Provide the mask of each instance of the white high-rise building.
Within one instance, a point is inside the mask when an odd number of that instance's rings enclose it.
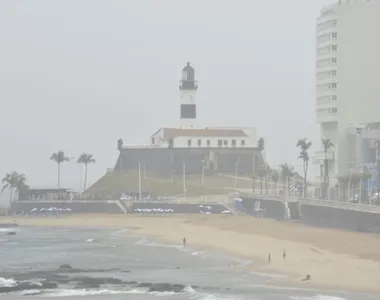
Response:
[[[329,138],[336,146],[328,151],[330,187],[335,182],[334,178],[340,175],[345,175],[360,167],[360,156],[357,150],[360,143],[360,137],[351,136],[353,131],[360,135],[361,130],[355,129],[364,127],[370,123],[380,122],[380,0],[347,0],[338,2],[323,8],[320,15],[317,19],[316,38],[316,120],[320,125],[320,138]],[[319,167],[323,165],[325,154],[321,143],[321,151],[316,152],[313,158],[313,163]]]

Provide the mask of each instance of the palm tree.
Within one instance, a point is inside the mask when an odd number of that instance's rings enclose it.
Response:
[[[255,173],[253,173],[252,178],[252,189],[254,195],[255,193],[255,182],[257,178],[257,174]]]
[[[363,200],[364,199],[366,203],[371,204],[371,199],[369,199],[369,188],[368,190],[369,184],[369,180],[373,179],[372,178],[372,174],[373,173],[369,172],[368,168],[365,167],[363,171],[360,175],[361,175],[361,200]],[[364,185],[364,189],[363,187]]]
[[[65,155],[63,151],[59,151],[51,154],[50,160],[52,160],[56,162],[58,167],[58,186],[57,184],[58,190],[60,187],[60,167],[61,163],[67,162],[70,161],[70,158],[65,156]]]
[[[358,173],[353,173],[349,176],[350,186],[350,190],[351,198],[350,200],[354,202],[359,202],[361,196],[359,192],[359,186],[362,176],[362,174]]]
[[[350,176],[348,175],[344,175],[346,176],[340,176],[338,177],[339,185],[342,191],[342,198],[345,203],[346,200],[346,191],[348,190],[348,186],[350,181]]]
[[[9,189],[10,193],[10,201],[12,201],[13,191],[13,189],[15,189],[17,193],[18,193],[21,188],[24,188],[28,186],[24,183],[26,182],[26,178],[24,174],[20,174],[14,171],[10,173],[7,173],[3,179],[2,180],[3,186],[1,192],[2,193],[3,193],[5,189]]]
[[[307,193],[306,195],[307,187],[307,176],[308,170],[309,158],[308,151],[312,145],[312,141],[308,142],[306,138],[298,140],[296,147],[299,147],[301,151],[299,157],[299,158],[303,160],[304,183],[303,186],[303,195],[305,199],[307,195]]]
[[[324,172],[323,191],[323,198],[326,198],[327,194],[327,193],[329,190],[328,170],[328,164],[327,153],[330,148],[334,147],[334,145],[329,138],[324,138],[326,139],[322,139],[322,142],[325,156],[324,161]]]
[[[274,183],[275,191],[275,196],[277,193],[277,184],[279,180],[279,176],[280,177],[278,172],[276,171],[272,171],[272,176],[271,178]]]
[[[268,164],[266,164],[266,168],[265,179],[264,177],[265,181],[265,186],[266,194],[268,194],[268,176],[270,176],[271,172],[271,170]]]
[[[9,173],[8,172],[2,180],[3,186],[1,192],[2,193],[3,193],[5,189],[9,189],[10,195],[10,201],[12,201],[13,190],[15,186],[17,179],[18,173],[13,171],[14,172]]]
[[[280,165],[281,173],[281,177],[283,182],[283,186],[284,196],[285,194],[285,189],[287,183],[289,186],[289,179],[292,175],[293,177],[293,167],[290,165],[286,163]]]
[[[123,141],[120,137],[117,142],[117,150],[119,151],[120,165],[120,174],[122,175],[124,174],[123,169],[123,157],[122,153],[123,147]]]
[[[263,183],[263,179],[266,175],[266,173],[267,173],[265,168],[259,168],[257,171],[258,176],[260,179],[260,194],[262,194]]]
[[[26,183],[26,176],[23,174],[18,174],[17,179],[16,177],[15,185],[14,183],[15,190],[19,198],[19,193],[21,189],[28,189],[29,187]]]
[[[83,191],[86,191],[87,178],[88,164],[95,163],[96,161],[93,157],[93,155],[91,154],[90,154],[85,153],[81,154],[77,161],[77,163],[79,163],[84,164],[85,168],[85,172],[84,187]]]

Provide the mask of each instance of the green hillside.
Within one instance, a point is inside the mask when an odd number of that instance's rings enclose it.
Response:
[[[105,175],[101,178],[87,190],[87,193],[92,194],[111,194],[116,197],[119,197],[123,192],[130,191],[138,191],[138,174],[134,173],[121,175],[120,173],[110,172]],[[204,177],[204,184],[202,187],[202,180],[200,175],[193,175],[186,178],[186,194],[189,196],[196,196],[216,194],[226,194],[234,191],[234,178],[232,178],[220,175]],[[145,179],[143,175],[141,181],[142,190],[151,192],[154,196],[162,196],[179,195],[183,194],[183,177],[171,178],[162,178],[156,177],[152,174],[147,174]],[[248,189],[252,188],[252,182],[248,180],[237,179],[237,187],[243,189]]]

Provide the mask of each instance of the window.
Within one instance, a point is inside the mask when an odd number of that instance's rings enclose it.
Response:
[[[332,57],[331,60],[332,64],[336,64],[337,62],[337,58],[336,57]]]
[[[245,146],[245,140],[241,140],[241,146]]]
[[[332,95],[332,100],[335,101],[337,100],[337,95]]]
[[[232,140],[231,143],[234,148],[236,145],[236,140]]]
[[[336,40],[337,38],[337,32],[333,32],[332,35],[331,33],[332,39]]]
[[[155,143],[155,137],[152,137],[151,140],[151,144],[154,145]]]
[[[222,140],[218,140],[218,147],[222,147],[223,141]]]
[[[331,86],[332,89],[336,89],[337,87],[337,83],[332,83]]]
[[[228,144],[228,140],[224,140],[224,146],[227,146]]]
[[[188,147],[191,147],[191,143],[192,145],[191,140],[190,138],[187,142]]]
[[[332,51],[337,51],[337,45],[332,45]]]
[[[337,76],[337,70],[333,70],[331,71],[332,75],[333,76]]]
[[[211,145],[210,139],[209,141],[208,139],[206,143],[208,147]]]
[[[198,139],[198,147],[201,147],[202,143],[202,140],[200,139]]]

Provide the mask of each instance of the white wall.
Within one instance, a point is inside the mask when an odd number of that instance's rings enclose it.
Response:
[[[224,141],[222,147],[224,148],[229,147],[227,148],[232,148],[232,140],[236,140],[236,147],[257,147],[257,142],[256,138],[248,137],[233,137],[235,138],[227,137],[176,137],[178,138],[174,138],[174,147],[188,147],[188,140],[191,140],[191,147],[194,148],[198,148],[198,139],[202,139],[202,146],[200,147],[207,147],[207,140],[210,140],[210,146],[208,147],[218,147],[218,140],[227,140],[228,146],[224,145]],[[245,142],[245,146],[241,145],[242,140],[246,141]]]

